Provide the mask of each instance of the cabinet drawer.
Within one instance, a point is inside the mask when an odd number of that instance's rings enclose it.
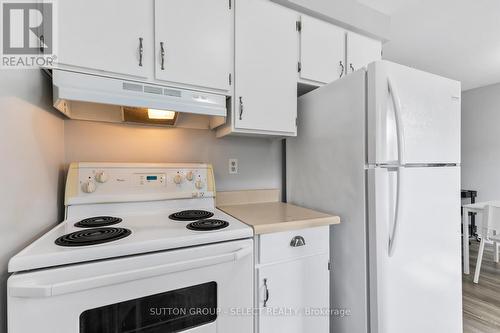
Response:
[[[315,254],[324,253],[328,253],[329,249],[329,226],[318,227],[275,233],[259,235],[259,258],[260,264],[292,259]]]

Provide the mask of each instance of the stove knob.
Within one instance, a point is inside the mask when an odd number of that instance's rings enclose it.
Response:
[[[202,189],[204,185],[203,181],[199,180],[195,181],[195,187],[198,189]]]
[[[109,177],[107,173],[103,171],[99,172],[98,172],[95,177],[98,182],[100,183],[104,183],[108,181]]]
[[[181,184],[182,180],[182,175],[180,174],[178,174],[174,176],[174,180],[173,178],[175,184]]]
[[[192,171],[190,171],[186,174],[186,178],[188,181],[192,181],[194,177],[194,175]]]
[[[82,191],[86,193],[93,193],[96,189],[96,185],[92,180],[88,180],[82,184]]]

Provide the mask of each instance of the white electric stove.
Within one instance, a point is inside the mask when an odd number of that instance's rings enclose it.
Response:
[[[124,332],[187,332],[208,333],[253,332],[252,310],[253,234],[250,227],[215,208],[215,186],[212,167],[206,164],[152,164],[74,163],[69,168],[65,195],[66,219],[11,259],[8,271],[13,273],[8,280],[8,333],[17,333],[35,331],[43,333],[61,332],[70,333]]]

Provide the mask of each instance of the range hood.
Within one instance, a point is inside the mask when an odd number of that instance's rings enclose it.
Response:
[[[176,112],[212,116],[226,116],[226,96],[175,88],[153,84],[147,84],[134,81],[76,72],[57,69],[52,69],[53,98],[54,107],[71,118],[71,106],[73,102],[96,103],[100,105],[106,105],[119,106],[126,110],[131,109],[156,110],[165,110],[165,112]],[[128,121],[124,117],[123,121]]]

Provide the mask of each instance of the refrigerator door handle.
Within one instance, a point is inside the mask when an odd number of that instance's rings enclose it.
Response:
[[[401,167],[397,167],[395,171],[397,173],[396,176],[397,185],[396,186],[396,197],[394,217],[394,222],[390,231],[388,245],[388,256],[391,257],[393,256],[396,246],[396,240],[397,240],[400,218],[401,202],[402,176],[402,172]]]
[[[404,133],[402,124],[401,113],[401,106],[399,96],[397,93],[397,90],[393,84],[391,79],[389,77],[387,80],[388,88],[391,99],[394,109],[396,125],[396,130],[398,150],[398,164],[403,166],[404,162]]]

